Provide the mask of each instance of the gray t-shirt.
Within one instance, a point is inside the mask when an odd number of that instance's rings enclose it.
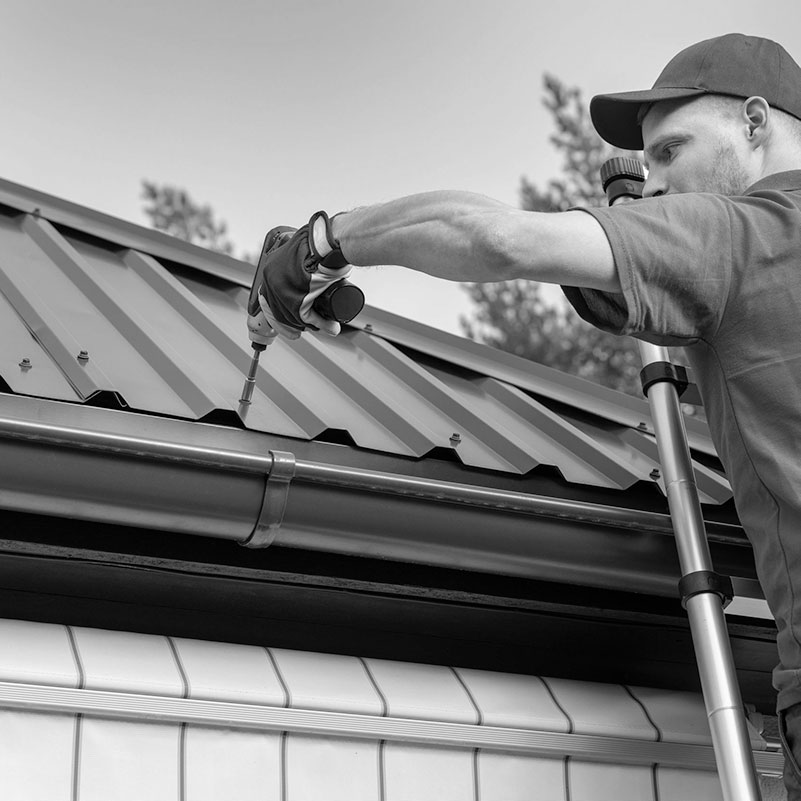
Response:
[[[699,193],[671,195],[587,211],[601,223],[611,245],[622,288],[621,294],[565,287],[565,295],[583,318],[607,331],[631,335],[657,344],[684,347],[702,395],[714,442],[731,481],[738,513],[754,549],[757,569],[767,600],[777,621],[780,663],[773,675],[781,709],[801,701],[801,170],[770,175],[736,197]]]

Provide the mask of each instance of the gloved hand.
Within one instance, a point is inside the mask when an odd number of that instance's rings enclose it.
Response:
[[[278,334],[294,340],[308,327],[334,335],[340,332],[340,323],[321,317],[313,308],[314,300],[333,283],[347,276],[351,269],[332,234],[330,220],[325,212],[314,213],[307,225],[297,229],[284,226],[271,229],[265,239],[248,303],[248,326],[251,342],[266,345]]]

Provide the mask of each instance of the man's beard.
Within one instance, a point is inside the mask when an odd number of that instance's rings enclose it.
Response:
[[[733,146],[727,142],[720,142],[715,151],[715,157],[705,176],[705,185],[703,191],[711,192],[728,196],[741,195],[749,184],[749,180]]]

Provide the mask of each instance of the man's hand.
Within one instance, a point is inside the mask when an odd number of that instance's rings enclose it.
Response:
[[[330,221],[325,212],[317,212],[306,226],[296,229],[284,226],[271,229],[265,238],[248,303],[248,327],[251,341],[267,345],[277,334],[295,340],[308,327],[334,335],[339,333],[340,323],[322,318],[313,308],[314,300],[334,282],[346,277],[351,270],[332,235]]]

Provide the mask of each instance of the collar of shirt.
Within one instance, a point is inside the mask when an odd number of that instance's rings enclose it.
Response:
[[[743,195],[749,195],[755,192],[768,190],[789,191],[801,189],[801,170],[791,170],[770,175],[762,178],[750,186],[744,191]]]

